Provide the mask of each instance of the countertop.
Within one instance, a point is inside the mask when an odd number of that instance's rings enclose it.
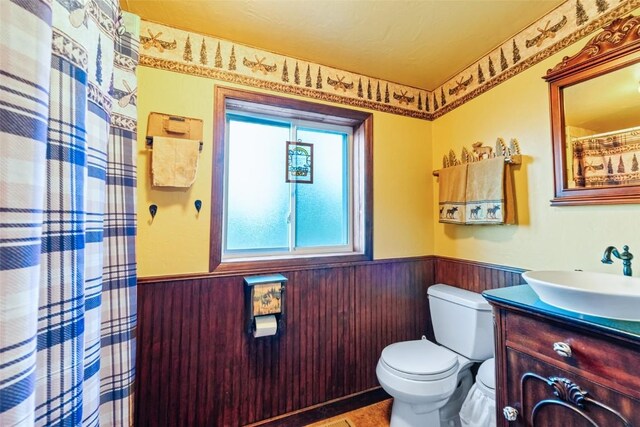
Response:
[[[640,341],[640,322],[618,320],[587,315],[569,311],[549,305],[541,301],[538,296],[529,285],[514,286],[484,291],[482,295],[490,302],[513,307],[561,319],[572,323],[626,338],[634,340]]]

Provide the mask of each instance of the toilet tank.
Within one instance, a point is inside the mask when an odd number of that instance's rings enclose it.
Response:
[[[437,284],[429,287],[428,294],[431,317],[436,341],[440,344],[471,360],[480,361],[493,357],[494,351],[494,336],[493,317],[491,307],[481,294],[442,284]]]

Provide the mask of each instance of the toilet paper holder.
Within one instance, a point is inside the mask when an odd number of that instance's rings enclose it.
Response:
[[[277,329],[280,333],[284,328],[285,304],[285,293],[287,278],[280,274],[271,274],[273,275],[251,276],[244,278],[245,290],[246,311],[248,315],[246,327],[247,332],[251,334],[256,330],[256,317],[274,315],[277,322]]]

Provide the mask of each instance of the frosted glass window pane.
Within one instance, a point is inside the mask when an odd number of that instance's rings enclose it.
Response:
[[[227,216],[226,251],[243,250],[288,250],[288,218],[290,210],[290,187],[285,181],[285,145],[290,136],[289,126],[277,126],[258,121],[252,122],[240,121],[231,119],[229,124]]]
[[[338,133],[299,129],[297,133],[297,139],[307,143],[313,143],[313,184],[296,184],[296,247],[338,246],[348,244],[348,142],[345,134]]]

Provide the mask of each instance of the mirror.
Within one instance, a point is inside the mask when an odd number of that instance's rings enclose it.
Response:
[[[630,16],[615,20],[589,41],[583,49],[572,57],[565,57],[562,62],[547,72],[545,79],[549,82],[555,181],[555,193],[552,205],[618,204],[640,202],[640,17]]]

